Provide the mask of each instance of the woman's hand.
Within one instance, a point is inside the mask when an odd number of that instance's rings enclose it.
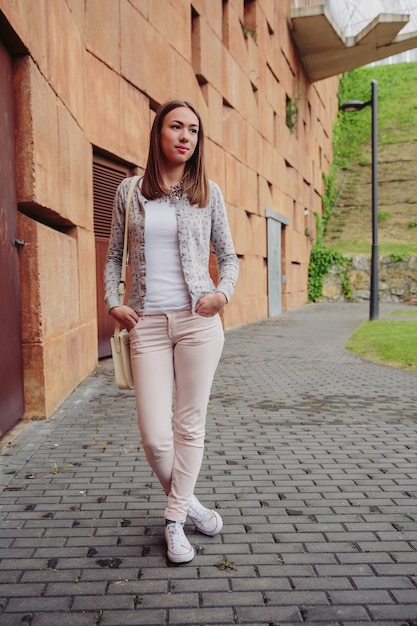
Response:
[[[110,309],[109,313],[120,325],[121,329],[125,329],[129,331],[133,329],[139,319],[138,314],[132,309],[126,305],[117,306]]]
[[[224,307],[227,302],[227,297],[221,292],[219,291],[212,294],[208,294],[200,299],[197,304],[195,310],[198,315],[206,317],[211,317],[215,315]]]

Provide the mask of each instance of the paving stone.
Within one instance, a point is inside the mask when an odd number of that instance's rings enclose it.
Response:
[[[134,393],[116,390],[111,362],[105,361],[79,386],[48,422],[30,422],[0,453],[0,622],[2,626],[94,626],[100,623],[107,626],[197,626],[292,624],[312,623],[321,626],[356,626],[371,623],[375,626],[407,626],[417,622],[417,527],[417,374],[370,363],[346,352],[343,345],[353,330],[368,317],[366,304],[318,304],[303,307],[263,322],[227,331],[224,351],[214,382],[208,410],[206,449],[196,492],[205,503],[217,507],[224,519],[224,531],[214,539],[198,534],[189,523],[185,529],[198,554],[192,562],[180,567],[167,562],[163,534],[164,495],[142,452],[136,421]],[[407,306],[382,304],[380,316]],[[227,559],[231,568],[218,569],[222,559]]]

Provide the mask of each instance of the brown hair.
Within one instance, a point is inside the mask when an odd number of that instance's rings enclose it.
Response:
[[[171,111],[180,107],[189,108],[196,116],[199,122],[198,141],[192,157],[186,162],[183,180],[183,193],[187,195],[191,203],[203,207],[207,205],[210,195],[208,182],[205,170],[204,151],[204,134],[201,117],[194,105],[188,101],[170,100],[160,106],[154,119],[150,134],[148,159],[142,183],[142,192],[148,199],[155,199],[165,195],[167,191],[164,186],[162,175],[162,165],[163,161],[160,140],[160,134],[165,116]]]

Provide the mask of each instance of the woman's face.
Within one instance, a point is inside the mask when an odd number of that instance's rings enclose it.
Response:
[[[163,121],[160,136],[160,144],[162,153],[165,163],[169,166],[184,165],[191,158],[195,151],[198,142],[199,120],[192,110],[187,107],[178,107],[169,112],[165,117]]]

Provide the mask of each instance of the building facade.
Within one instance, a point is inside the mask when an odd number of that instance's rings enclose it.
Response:
[[[102,301],[102,273],[115,187],[124,176],[144,170],[149,131],[157,106],[170,97],[192,100],[201,112],[206,132],[208,174],[222,188],[241,268],[235,296],[222,315],[225,328],[247,324],[304,304],[307,299],[307,276],[310,250],[315,238],[315,214],[320,214],[323,179],[332,158],[332,126],[337,110],[337,77],[310,83],[291,37],[290,0],[0,0],[0,166],[1,252],[0,278],[4,304],[0,310],[3,348],[0,358],[0,435],[21,418],[48,418],[109,351],[110,323]]]

